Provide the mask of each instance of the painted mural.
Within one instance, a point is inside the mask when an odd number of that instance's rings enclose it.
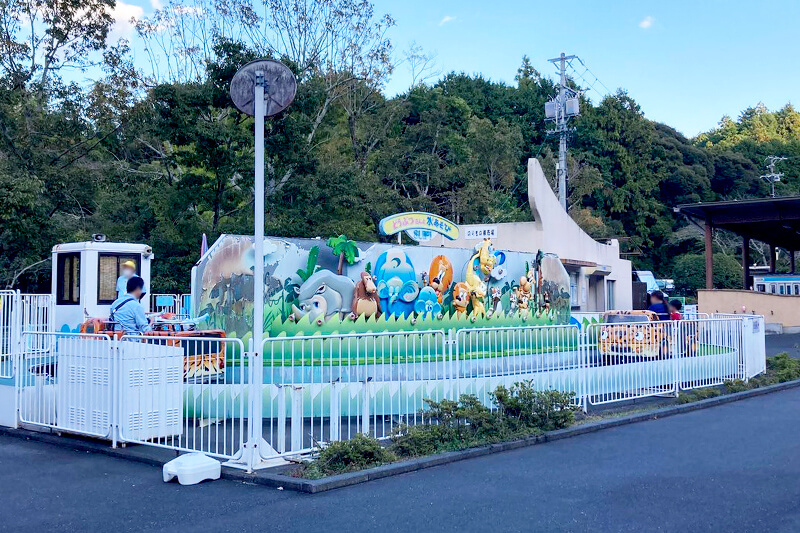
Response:
[[[353,242],[342,235],[328,240],[266,238],[264,247],[265,281],[265,331],[271,336],[325,333],[366,332],[496,326],[566,324],[570,321],[569,277],[558,257],[541,251],[537,254],[497,251],[489,239],[480,240],[473,248],[441,248]],[[222,235],[193,270],[193,300],[196,314],[209,314],[207,327],[223,329],[231,336],[248,339],[252,330],[254,251],[252,236]]]

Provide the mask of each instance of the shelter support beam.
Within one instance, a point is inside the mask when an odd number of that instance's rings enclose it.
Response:
[[[742,253],[743,281],[743,289],[748,290],[750,286],[750,240],[748,236],[743,236]]]
[[[705,263],[706,285],[706,289],[713,289],[713,245],[712,236],[713,229],[711,223],[707,220],[705,224]]]
[[[775,245],[769,244],[769,252],[770,256],[769,261],[769,273],[776,273],[776,249]]]

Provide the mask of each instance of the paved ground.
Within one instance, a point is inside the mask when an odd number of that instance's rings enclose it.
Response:
[[[10,437],[0,437],[0,530],[16,531],[256,531],[622,531],[800,531],[800,388],[704,410],[608,430],[562,441],[443,466],[318,495],[307,495],[226,481],[211,482],[192,487],[161,483],[160,469],[104,456],[83,453]]]
[[[800,357],[800,334],[784,334],[780,335],[767,335],[765,343],[766,345],[766,353],[768,357],[773,356],[782,352],[787,352],[793,357]]]

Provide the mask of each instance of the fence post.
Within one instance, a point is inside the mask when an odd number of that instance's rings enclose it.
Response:
[[[301,386],[291,386],[292,402],[291,431],[291,451],[297,451],[302,449],[302,433],[304,420],[303,415],[303,402],[304,388]]]
[[[368,435],[370,431],[370,411],[369,407],[370,393],[370,387],[369,378],[366,378],[362,383],[362,414],[361,433]]]
[[[330,423],[330,441],[335,442],[340,440],[340,425],[341,421],[340,400],[340,393],[337,380],[332,381],[330,385]]]
[[[122,391],[120,376],[120,368],[121,352],[120,341],[113,335],[109,342],[109,354],[111,365],[111,421],[112,443],[112,448],[117,448],[118,443],[120,411],[122,402],[120,396],[123,392]]]
[[[667,323],[670,325],[670,345],[669,356],[673,359],[674,379],[675,389],[673,394],[677,399],[681,386],[681,362],[679,349],[680,333],[682,326],[680,321],[671,321]]]
[[[278,390],[278,402],[277,407],[278,411],[277,424],[277,444],[278,448],[277,449],[279,453],[286,453],[286,392],[285,388],[286,386],[278,384],[277,386]]]

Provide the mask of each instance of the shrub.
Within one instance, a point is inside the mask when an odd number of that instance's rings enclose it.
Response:
[[[393,453],[382,446],[377,439],[362,434],[358,434],[351,439],[344,441],[334,442],[321,449],[315,459],[301,468],[300,475],[307,478],[316,479],[327,476],[374,467],[391,462],[398,459]]]
[[[800,359],[792,358],[785,351],[767,360],[767,375],[774,375],[778,382],[790,381],[796,379],[800,379]]]
[[[536,428],[544,431],[548,431],[567,427],[573,423],[577,407],[571,403],[575,393],[563,393],[555,390],[537,391],[533,389],[531,380],[516,383],[509,388],[500,385],[492,394],[492,398],[500,413],[503,417],[518,428]]]
[[[751,384],[743,381],[743,380],[738,379],[736,380],[731,380],[724,382],[726,389],[731,393],[741,392],[752,388]]]

